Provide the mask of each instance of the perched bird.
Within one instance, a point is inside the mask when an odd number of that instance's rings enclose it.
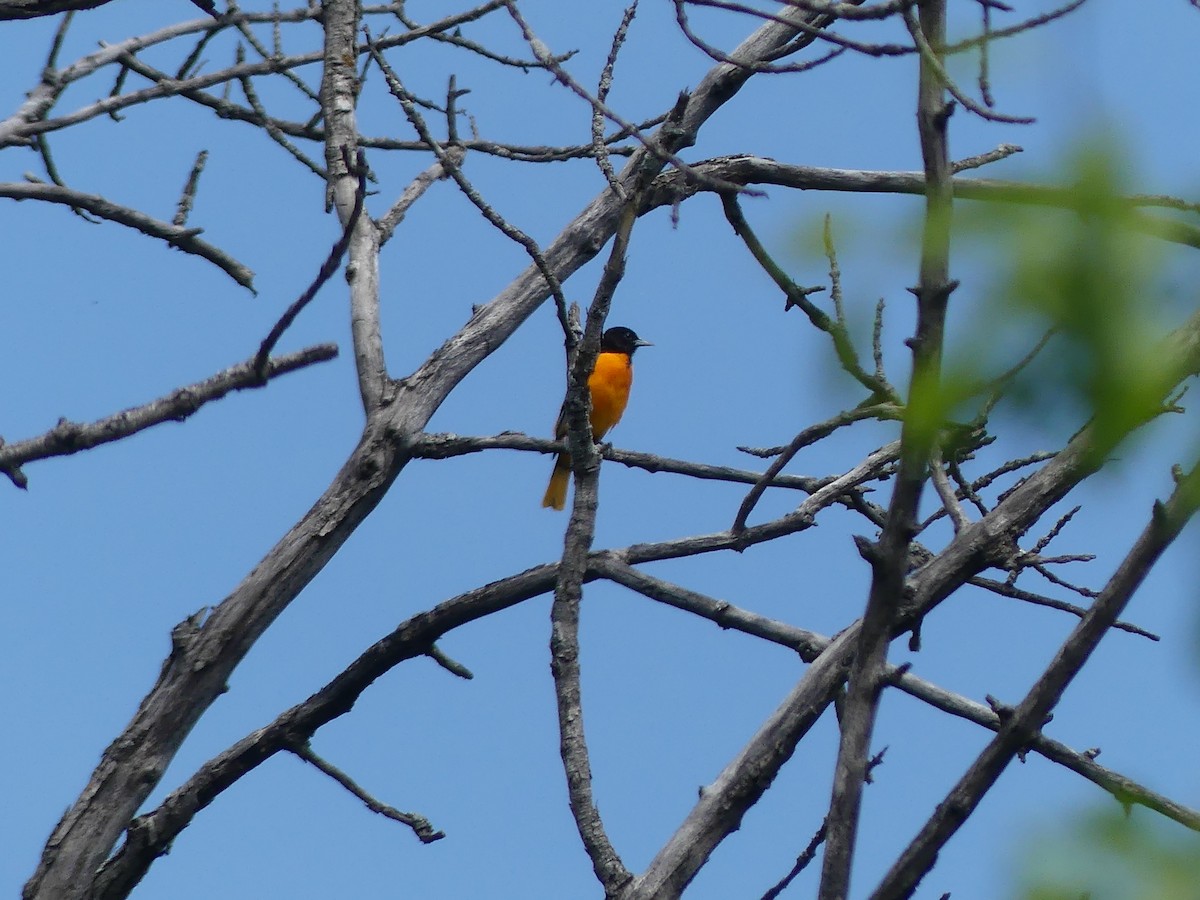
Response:
[[[650,342],[640,339],[632,329],[618,326],[606,330],[602,337],[600,351],[588,382],[590,397],[590,423],[594,439],[599,442],[608,431],[618,423],[626,407],[632,382],[632,356],[638,347],[653,346]],[[558,510],[564,509],[571,469],[570,455],[562,451],[557,457],[553,472],[541,506]],[[565,409],[560,413],[555,430],[556,439],[563,439],[567,433]]]

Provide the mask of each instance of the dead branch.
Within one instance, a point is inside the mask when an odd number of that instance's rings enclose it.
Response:
[[[1200,505],[1200,468],[1194,468],[1177,486],[1167,503],[1155,502],[1150,521],[1088,612],[1072,632],[1042,676],[1018,706],[1003,721],[995,739],[980,754],[881,881],[872,896],[876,900],[909,897],[934,862],[945,842],[955,833],[1011,761],[1040,731],[1044,721],[1159,558],[1175,539]]]
[[[120,224],[162,241],[175,248],[206,260],[218,267],[242,286],[254,292],[252,271],[228,254],[199,238],[202,229],[185,227],[161,221],[134,209],[117,204],[99,195],[88,194],[55,184],[33,183],[0,183],[0,196],[15,200],[38,200],[62,205],[78,210],[83,210],[102,219]]]
[[[337,357],[337,345],[323,344],[270,360],[260,369],[254,357],[197,383],[181,388],[147,404],[131,408],[88,424],[75,423],[61,418],[55,427],[40,436],[12,443],[0,444],[0,470],[19,487],[26,488],[27,482],[21,470],[22,466],[33,461],[72,454],[121,439],[164,422],[182,422],[208,403],[221,398],[234,391],[260,387],[278,376]]]

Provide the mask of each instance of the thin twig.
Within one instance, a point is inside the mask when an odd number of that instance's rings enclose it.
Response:
[[[703,39],[692,28],[686,10],[686,2],[695,2],[695,0],[674,0],[676,12],[676,21],[681,31],[690,42],[716,62],[737,66],[750,73],[791,74],[803,72],[833,60],[849,48],[840,46],[815,60],[800,63],[780,64],[770,61],[744,60],[735,55],[727,54]],[[739,5],[729,6],[721,4],[722,8],[752,14],[758,18],[780,24],[793,25],[793,20]],[[841,45],[842,40],[814,31],[808,32]],[[913,52],[911,48],[895,47],[897,54]],[[772,60],[786,54],[772,54]],[[802,48],[796,47],[786,52],[795,52]],[[694,5],[717,5],[698,2]]]
[[[744,498],[738,510],[731,528],[734,533],[744,531],[749,516],[765,491],[800,450],[822,440],[841,428],[864,419],[900,418],[900,411],[891,406],[879,406],[857,407],[839,414],[824,422],[805,428],[785,447],[779,449],[779,453]],[[895,452],[892,458],[898,457],[898,444],[889,444]]]
[[[514,0],[505,0],[505,7],[516,23],[535,54],[554,75],[557,82],[562,84],[591,106],[592,110],[603,116],[639,142],[646,151],[662,163],[668,163],[685,173],[686,177],[703,180],[707,177],[694,169],[661,141],[648,137],[635,126],[599,99],[593,96],[557,62],[541,40],[536,36]],[[761,192],[744,186],[713,181],[709,189],[745,194],[749,196],[762,196]],[[686,102],[684,93],[676,107]]]
[[[386,214],[377,221],[380,247],[385,245],[413,205],[437,181],[451,177],[442,162],[436,161],[413,179]],[[455,166],[460,165],[467,152],[460,146],[453,146],[446,149],[447,155]]]
[[[425,817],[417,814],[403,812],[374,798],[344,772],[315,753],[307,742],[293,744],[288,749],[295,755],[330,777],[350,793],[363,802],[370,811],[410,827],[421,842],[428,844],[442,839],[446,836],[444,832],[435,829]]]
[[[900,400],[894,389],[884,380],[863,370],[845,324],[844,317],[832,319],[808,299],[809,295],[824,290],[823,287],[804,288],[796,285],[766,250],[745,218],[736,195],[723,192],[720,196],[727,220],[755,259],[786,296],[785,310],[797,305],[807,317],[812,325],[830,337],[840,365],[847,373],[871,392],[871,396],[879,400],[899,404]],[[831,256],[831,275],[837,272],[836,256]],[[834,306],[840,305],[840,279],[836,284],[839,294]]]
[[[265,376],[269,356],[283,334],[291,325],[299,314],[315,297],[319,291],[340,266],[363,210],[366,190],[366,161],[361,152],[357,165],[359,184],[354,200],[353,209],[340,237],[334,244],[314,279],[277,321],[261,344],[255,360],[255,370]]]
[[[791,870],[776,884],[763,895],[762,900],[776,900],[797,876],[806,869],[815,857],[817,851],[824,842],[827,834],[827,827],[824,820],[805,849],[799,854]]]
[[[34,145],[43,162],[47,175],[52,183],[64,188],[69,189],[59,173],[51,151],[48,138],[40,133],[33,138]],[[71,211],[85,221],[91,224],[97,224],[102,220],[73,205]],[[32,183],[40,182],[27,172],[25,178]]]
[[[258,117],[263,131],[292,157],[323,181],[328,178],[328,173],[294,144],[274,125],[274,121],[268,114],[253,86],[252,79],[246,76],[239,79],[239,83],[250,107]]]
[[[200,150],[197,155],[183,189],[172,222],[177,227],[185,226],[193,206],[200,176],[208,159],[208,150]]]
[[[613,37],[608,55],[600,77],[596,96],[599,104],[605,104],[611,88],[613,73],[617,57],[626,38],[629,27],[636,13],[639,0],[635,0],[626,8],[619,25]],[[619,199],[623,201],[629,199],[626,190],[617,178],[610,159],[604,139],[604,129],[605,119],[599,107],[594,107],[591,126],[594,157],[600,170]]]
[[[902,15],[922,59],[923,64],[928,66],[936,73],[944,88],[962,105],[971,112],[989,121],[1013,124],[1033,124],[1036,120],[1032,117],[1014,116],[998,113],[973,100],[963,92],[951,78],[943,65],[939,56],[933,49],[922,28],[921,24],[909,10],[905,10]]]

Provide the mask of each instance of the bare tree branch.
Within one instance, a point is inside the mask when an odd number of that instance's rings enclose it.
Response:
[[[94,8],[109,2],[109,0],[0,0],[0,21],[34,18]]]
[[[238,22],[301,22],[321,16],[320,6],[302,6],[294,10],[278,13],[242,13],[235,17],[224,17],[218,22],[199,20],[182,23],[112,45],[108,45],[60,71],[47,73],[14,114],[0,123],[0,147],[27,142],[33,135],[61,129],[95,117],[114,113],[132,106],[180,94],[187,95],[213,86],[251,77],[276,73],[324,61],[323,53],[318,51],[239,64],[212,73],[200,74],[179,80],[159,81],[142,90],[115,94],[54,119],[45,117],[67,86],[102,67],[119,62],[125,56],[181,36],[223,28]],[[405,45],[436,32],[447,31],[502,7],[507,0],[489,0],[484,4],[406,33],[381,37],[376,43],[381,50]],[[367,45],[352,44],[354,57],[368,54]]]
[[[1017,708],[1003,721],[995,739],[985,748],[882,880],[871,897],[881,900],[909,897],[934,862],[940,849],[971,813],[1011,761],[1040,732],[1043,722],[1120,614],[1140,584],[1200,506],[1200,468],[1194,468],[1179,483],[1167,503],[1156,503],[1150,521],[1098,598],[1058,651],[1051,663]]]
[[[60,419],[56,426],[41,436],[12,443],[0,444],[0,471],[22,489],[28,485],[20,467],[33,461],[72,454],[124,438],[158,424],[169,421],[182,422],[207,403],[221,398],[233,391],[260,387],[273,378],[337,356],[337,347],[332,344],[321,344],[271,360],[260,370],[256,356],[200,382],[181,388],[145,405],[128,409],[90,424],[82,424]]]
[[[638,0],[634,0],[626,9],[614,34],[607,59],[601,73],[596,95],[597,106],[593,108],[592,123],[592,145],[594,149],[594,157],[603,175],[620,199],[627,200],[623,187],[617,179],[612,165],[604,138],[604,115],[599,107],[605,104],[612,85],[612,77],[617,57],[626,38],[630,24],[636,14]]]
[[[321,94],[323,115],[327,130],[324,149],[328,181],[328,195],[349,238],[347,276],[350,287],[351,325],[360,395],[364,410],[369,416],[382,405],[388,375],[380,328],[379,230],[369,216],[361,215],[365,192],[366,162],[359,149],[356,107],[360,84],[356,68],[356,48],[361,15],[360,4],[346,0],[333,0],[322,5],[325,41]]]
[[[294,754],[331,778],[366,805],[370,811],[410,827],[421,842],[426,844],[435,842],[445,837],[444,832],[435,829],[425,817],[412,813],[406,813],[380,801],[369,794],[344,772],[315,753],[307,742],[299,742],[288,748]]]
[[[861,544],[872,570],[872,581],[840,719],[841,737],[827,822],[828,829],[819,894],[820,900],[843,900],[847,897],[871,742],[890,641],[903,603],[910,544],[916,533],[918,505],[942,424],[931,411],[937,409],[946,309],[954,285],[949,278],[949,254],[952,199],[951,168],[947,140],[947,122],[952,109],[945,101],[940,71],[932,64],[945,42],[945,0],[925,0],[920,7],[920,27],[934,50],[921,56],[917,109],[918,129],[925,168],[926,200],[919,283],[914,291],[917,301],[916,335],[908,342],[913,354],[913,369],[902,429],[899,467],[882,533],[876,544]]]
[[[401,105],[407,117],[425,145],[434,153],[443,169],[456,183],[464,194],[493,226],[524,249],[546,281],[547,286],[554,298],[564,333],[569,336],[571,332],[567,325],[567,302],[559,279],[547,261],[541,249],[533,238],[506,220],[487,203],[462,172],[450,148],[445,148],[432,136],[412,97],[379,50],[372,48],[372,57],[385,76],[389,89]]]
[[[312,697],[282,714],[272,724],[251,734],[206,764],[189,780],[170,794],[159,808],[130,822],[125,843],[104,866],[99,875],[97,896],[111,900],[126,896],[198,812],[211,803],[221,792],[277,752],[287,751],[297,739],[309,739],[319,727],[350,711],[361,694],[378,678],[405,660],[431,653],[437,640],[452,629],[555,589],[560,565],[549,563],[467,592],[415,616],[366,650],[356,661]],[[584,578],[588,582],[600,576],[600,566],[608,555],[633,564],[747,547],[812,527],[816,514],[878,471],[880,460],[873,459],[830,481],[792,513],[774,521],[751,527],[740,535],[724,532],[592,553]],[[168,664],[172,665],[204,635],[197,625],[200,614],[176,630],[180,633]]]
[[[900,411],[883,405],[860,407],[841,413],[825,422],[810,426],[799,433],[788,446],[783,448],[744,499],[735,517],[731,530],[737,532],[744,529],[749,515],[768,486],[774,482],[782,470],[801,449],[825,438],[840,428],[865,419],[899,418]]]
[[[824,843],[827,833],[826,822],[822,823],[807,846],[798,856],[795,863],[786,876],[764,894],[762,900],[776,900],[791,883],[813,860],[819,847]]]
[[[600,463],[589,419],[589,379],[600,351],[601,336],[614,294],[625,272],[626,254],[644,183],[637,183],[624,207],[612,247],[590,307],[581,345],[571,362],[564,414],[575,485],[572,511],[564,539],[564,549],[556,580],[551,613],[551,671],[554,679],[560,736],[560,750],[568,789],[569,805],[583,844],[607,896],[616,896],[632,878],[608,837],[593,799],[589,755],[584,732],[579,657],[579,625],[582,588],[595,531]]]
[[[549,453],[560,453],[565,446],[562,441],[533,437],[515,432],[508,432],[494,436],[478,437],[439,433],[425,433],[413,443],[414,458],[441,459],[493,449],[507,449]],[[647,471],[679,474],[704,480],[711,480],[753,485],[762,480],[762,473],[746,470],[664,457],[654,454],[620,449],[604,444],[597,448],[604,459]],[[812,493],[828,484],[833,478],[789,475],[776,475],[767,486],[787,488]]]
[[[0,124],[0,140],[36,146],[52,178],[56,177],[45,135],[70,124],[176,94],[227,117],[252,124],[304,159],[307,139],[323,142],[330,198],[349,244],[348,276],[356,363],[367,422],[357,448],[317,503],[209,615],[199,614],[178,627],[158,681],[55,830],[27,890],[30,898],[123,897],[200,809],[272,753],[300,748],[320,725],[345,712],[377,675],[400,660],[423,654],[464,678],[470,671],[445,657],[433,642],[448,629],[558,585],[552,627],[564,759],[577,825],[607,894],[660,899],[676,897],[759,796],[853,671],[851,720],[873,712],[877,692],[893,684],[920,697],[938,691],[886,663],[887,643],[989,567],[1043,572],[1080,554],[1042,554],[1057,525],[1029,551],[1018,546],[1058,499],[1098,468],[1112,443],[1088,431],[991,506],[958,468],[962,458],[948,452],[935,484],[957,528],[951,543],[936,555],[913,541],[920,527],[913,511],[940,432],[921,419],[940,351],[940,316],[951,288],[941,245],[950,195],[1080,208],[1078,192],[950,178],[951,173],[1004,158],[1007,146],[951,165],[945,150],[944,37],[926,20],[940,4],[926,0],[912,36],[922,46],[923,173],[872,173],[806,169],[744,157],[683,164],[679,156],[709,119],[750,77],[818,40],[833,17],[908,14],[912,0],[883,0],[867,7],[792,0],[679,101],[671,114],[637,125],[609,110],[605,82],[592,98],[533,34],[513,0],[498,0],[424,27],[407,22],[401,4],[366,6],[346,0],[327,0],[285,13],[245,16],[233,7],[219,20],[185,24],[107,49],[58,72],[59,31],[47,71],[17,115]],[[903,445],[888,445],[836,478],[783,477],[788,447],[763,474],[592,446],[583,399],[591,357],[636,216],[707,189],[725,193],[755,183],[926,194],[927,213],[914,376]],[[482,439],[427,435],[424,429],[447,395],[553,293],[563,316],[566,297],[555,289],[615,237],[613,252],[589,322],[587,350],[570,361],[573,428],[567,437],[577,468],[576,504],[560,565],[540,567],[421,613],[370,650],[324,690],[207,765],[156,810],[133,819],[185,736],[221,691],[247,651],[373,509],[411,458],[435,458],[497,447],[559,453],[564,444],[508,434]],[[724,771],[642,876],[632,877],[608,840],[590,794],[576,655],[582,585],[602,576],[715,622],[794,647],[813,663],[777,711]],[[547,247],[535,246],[534,263],[405,378],[389,377],[379,327],[379,251],[409,207],[435,179],[452,176],[466,193],[460,167],[467,148],[514,159],[596,158],[608,185]],[[455,81],[451,80],[446,107],[414,97],[392,76],[418,140],[362,137],[355,109],[369,57],[388,73],[382,50],[427,37],[505,64],[520,64],[454,32],[455,26],[503,8],[519,24],[541,67],[588,102],[593,124],[609,118],[621,127],[608,137],[596,126],[590,143],[552,148],[458,140]],[[820,512],[837,503],[885,529],[872,561],[875,575],[867,618],[832,641],[641,574],[635,564],[752,546],[811,528]],[[728,531],[598,552],[591,549],[599,458],[648,469],[755,485],[751,496],[772,484],[810,493],[789,516],[746,528],[744,516]],[[437,160],[409,186],[378,224],[364,214],[363,147],[432,153]],[[250,79],[286,75],[301,92],[304,107],[314,99],[298,67],[323,62],[320,107],[307,122],[287,122],[270,115]],[[116,82],[109,97],[55,119],[50,116],[65,87],[107,65]],[[219,33],[237,41],[236,28],[262,58],[201,75],[201,50]],[[284,55],[280,24],[320,18],[327,42],[320,53]],[[1200,229],[1180,220],[1135,216],[1132,227],[1200,246]],[[1200,325],[1194,320],[1167,347],[1179,358],[1172,380],[1197,369]],[[133,54],[175,38],[182,62],[175,78],[144,65]],[[407,32],[361,43],[358,25],[372,14],[401,20]],[[1003,727],[997,714],[952,695],[935,700],[990,728]],[[341,258],[341,241],[325,270],[265,341],[257,362]],[[881,317],[877,315],[872,375],[853,358],[862,384],[884,384]],[[1064,749],[1062,759],[1120,796],[1139,790],[1096,772]],[[742,239],[790,297],[786,273],[763,253],[746,224]],[[867,483],[897,474],[891,509],[872,503]],[[436,140],[419,111],[424,105],[446,116],[447,140]],[[866,774],[871,769],[869,724],[861,747],[843,755]],[[1129,204],[1194,211],[1194,205],[1165,198],[1129,198]],[[273,50],[255,38],[251,23],[276,25]],[[385,808],[340,772],[333,776],[374,808]],[[151,88],[128,91],[126,73],[151,78]],[[791,452],[824,435],[804,429]],[[833,330],[846,322],[835,290]],[[1044,753],[1049,741],[1025,733],[1026,743]],[[227,99],[237,82],[244,86],[245,105]],[[630,159],[619,173],[610,161],[625,153]],[[973,504],[972,521],[958,509],[959,500]],[[617,29],[609,68],[624,29]],[[126,845],[110,855],[123,830]]]
[[[197,155],[178,202],[175,216],[173,217],[172,224],[178,227],[184,227],[192,209],[200,177],[208,158],[208,150],[201,150]]]
[[[449,173],[444,165],[439,161],[432,164],[413,180],[384,216],[378,222],[380,247],[386,244],[411,207],[434,182],[448,178]],[[460,166],[466,151],[461,147],[449,147],[446,152],[453,166]]]
[[[98,897],[123,897],[193,817],[225,789],[276,752],[286,751],[298,735],[306,739],[324,724],[348,712],[365,689],[387,671],[407,659],[428,654],[438,639],[455,628],[554,589],[558,565],[544,565],[471,591],[417,615],[370,648],[325,688],[209,762],[154,810],[132,823],[124,845],[102,869]],[[608,577],[654,599],[703,616],[723,627],[735,628],[797,650],[808,659],[828,648],[828,639],[677,588],[634,569],[630,564],[736,547],[739,537],[729,533],[593,553],[585,578]],[[1053,741],[1038,736],[1033,748],[1079,772],[1114,794],[1148,806],[1193,828],[1200,828],[1200,815],[1169,801]],[[900,688],[941,709],[996,730],[1000,723],[994,712],[892,668],[887,675]],[[751,543],[770,539],[803,522],[811,513],[800,511],[781,520],[747,529]],[[850,473],[822,499],[814,501],[814,511],[865,477],[861,473]]]
[[[55,184],[31,183],[0,183],[0,196],[16,200],[39,200],[59,204],[78,210],[84,210],[100,218],[120,224],[162,241],[175,248],[211,262],[244,287],[254,292],[252,271],[223,251],[198,238],[203,229],[185,227],[161,221],[131,208],[118,205],[99,195],[88,194]]]
[[[342,234],[336,242],[312,282],[281,316],[261,343],[255,359],[255,368],[261,373],[265,371],[269,356],[283,334],[291,325],[299,314],[312,300],[337,269],[350,243],[361,214],[366,192],[366,164],[361,155],[355,166],[359,181],[350,215]]]

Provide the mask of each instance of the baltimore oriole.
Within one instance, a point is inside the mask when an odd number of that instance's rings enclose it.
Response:
[[[632,329],[617,326],[606,330],[602,337],[600,350],[588,382],[590,397],[590,423],[594,439],[599,442],[608,431],[618,423],[627,405],[633,376],[632,357],[638,347],[653,346],[650,342],[640,339]],[[550,481],[541,506],[558,510],[564,509],[571,468],[570,455],[562,451],[557,457]],[[555,430],[556,439],[563,439],[567,433],[565,409],[560,413]]]

